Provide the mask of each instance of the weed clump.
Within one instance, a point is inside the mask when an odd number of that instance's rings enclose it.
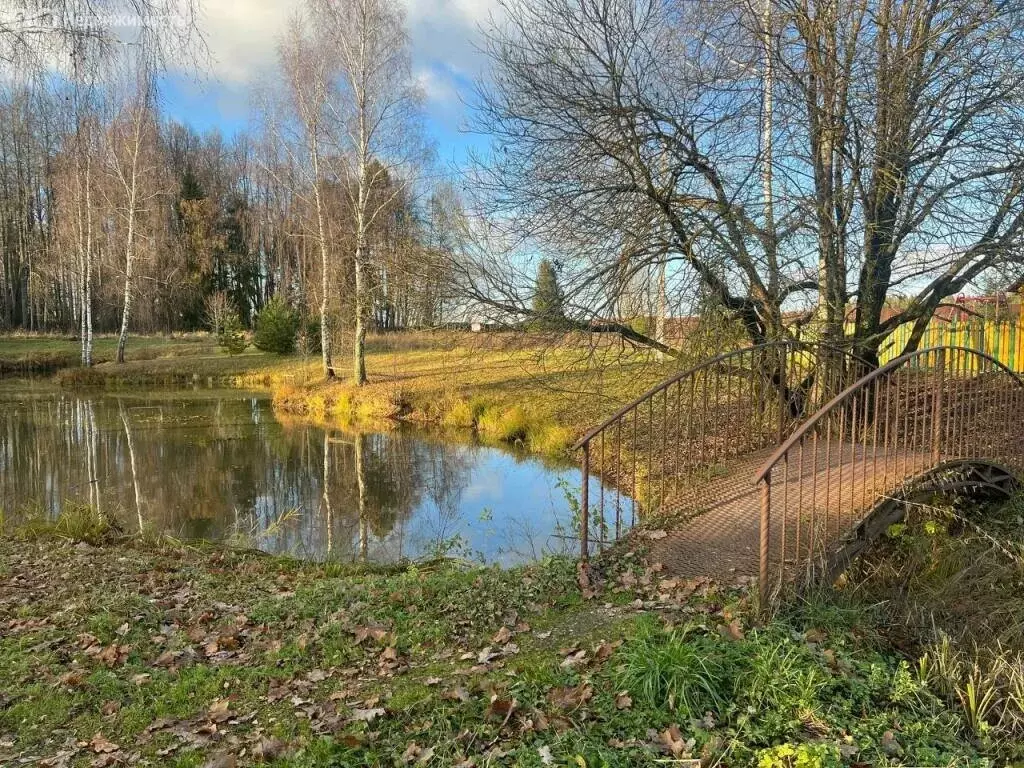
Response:
[[[66,501],[59,515],[55,520],[51,520],[38,510],[25,514],[15,533],[25,538],[45,538],[51,536],[67,539],[77,543],[81,542],[98,545],[122,533],[120,526],[113,520],[89,504]]]
[[[505,409],[495,406],[485,409],[477,419],[477,428],[480,435],[485,438],[497,441],[522,444],[526,442],[531,426],[531,420],[524,408],[517,405]]]
[[[686,630],[677,630],[666,633],[656,629],[648,629],[640,633],[626,648],[619,684],[643,704],[652,708],[666,708],[684,717],[701,718],[707,712],[722,712],[739,671],[739,660],[724,652],[724,646],[711,637]]]

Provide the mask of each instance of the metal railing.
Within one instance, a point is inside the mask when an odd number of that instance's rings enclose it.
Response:
[[[900,357],[868,373],[842,391],[787,437],[753,477],[759,489],[759,583],[762,601],[789,579],[808,579],[831,572],[865,541],[879,534],[895,518],[873,515],[889,502],[902,502],[918,489],[940,490],[987,482],[992,470],[1005,482],[1024,469],[1024,431],[1019,416],[1024,408],[1024,380],[994,357],[967,347],[943,346],[920,350]]]
[[[727,352],[681,372],[640,396],[583,436],[573,448],[581,450],[583,479],[579,526],[580,553],[583,560],[620,537],[642,518],[649,520],[660,513],[690,515],[723,493],[723,486],[749,487],[750,468],[737,475],[732,464],[778,445],[815,410],[870,368],[841,347],[796,341],[780,341]],[[602,481],[592,489],[588,479],[596,474]]]

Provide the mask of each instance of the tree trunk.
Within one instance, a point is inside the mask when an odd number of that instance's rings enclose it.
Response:
[[[365,280],[363,260],[364,247],[360,244],[356,247],[355,264],[355,331],[353,376],[356,385],[361,386],[366,383],[365,346],[366,329],[365,324],[366,307],[365,302]]]
[[[666,346],[666,319],[667,307],[666,284],[666,262],[664,259],[659,263],[657,298],[657,305],[655,323],[655,340],[661,344]],[[657,360],[660,362],[665,360],[665,354],[663,350],[659,349],[656,353]]]
[[[318,141],[314,129],[311,129],[310,154],[313,167],[313,193],[317,219],[317,237],[321,259],[321,284],[320,325],[322,366],[324,376],[329,379],[335,376],[331,352],[331,339],[328,303],[329,277],[329,251],[320,184],[320,165]]]

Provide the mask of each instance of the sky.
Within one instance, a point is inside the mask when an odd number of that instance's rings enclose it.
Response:
[[[300,0],[203,0],[203,26],[212,59],[210,71],[199,79],[176,71],[167,76],[163,91],[165,108],[171,117],[203,131],[217,127],[227,135],[248,127],[250,120],[250,87],[275,66],[277,39]],[[480,29],[498,9],[497,0],[400,0],[406,10],[407,26],[411,41],[414,74],[426,95],[426,128],[435,143],[439,164],[461,166],[470,146],[482,146],[481,138],[465,133],[467,111],[464,103],[470,99],[473,81],[483,72],[485,64],[479,49],[481,41]]]

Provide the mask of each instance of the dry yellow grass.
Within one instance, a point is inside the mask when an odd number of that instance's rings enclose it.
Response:
[[[483,439],[520,443],[531,450],[549,455],[561,452],[590,427],[678,367],[678,362],[657,363],[649,352],[624,347],[609,337],[588,338],[578,335],[433,333],[383,336],[372,339],[367,364],[370,380],[364,387],[355,387],[346,377],[325,381],[318,360],[295,361],[266,370],[257,369],[235,379],[239,386],[269,383],[277,409],[326,421],[361,422],[367,420],[398,419],[456,427],[476,427]],[[347,369],[347,357],[339,354],[335,362],[346,364],[338,373]]]

